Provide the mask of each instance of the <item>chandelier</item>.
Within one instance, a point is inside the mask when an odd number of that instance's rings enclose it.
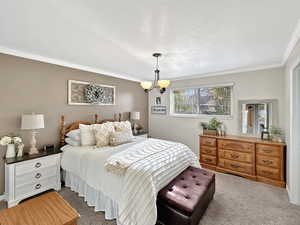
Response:
[[[155,78],[153,82],[149,81],[145,81],[140,83],[140,84],[145,91],[146,92],[148,92],[154,89],[154,88],[158,88],[160,89],[160,93],[163,94],[166,90],[166,89],[170,84],[170,80],[160,80],[160,74],[158,59],[163,55],[160,53],[154,53],[153,56],[154,57],[156,58],[156,67],[154,71],[155,73]]]

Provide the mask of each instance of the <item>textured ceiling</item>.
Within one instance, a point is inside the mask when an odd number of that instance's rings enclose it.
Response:
[[[162,78],[172,78],[223,71],[240,68],[276,65],[280,64],[299,17],[300,0],[253,0],[249,1],[237,0],[186,0],[182,1],[166,0],[128,0],[124,1],[116,0],[44,0],[40,1],[32,0],[6,0],[1,2],[0,11],[0,48],[25,53],[32,58],[38,58],[62,64],[67,64],[93,71],[97,71],[138,80],[146,80],[153,79],[153,69],[155,62],[152,53],[158,51],[163,53],[160,65]]]

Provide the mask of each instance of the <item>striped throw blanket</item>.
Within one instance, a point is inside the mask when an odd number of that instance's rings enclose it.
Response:
[[[119,215],[117,220],[119,225],[155,225],[157,218],[156,200],[158,191],[168,184],[172,179],[178,175],[189,166],[193,166],[200,167],[197,157],[186,145],[179,143],[155,139],[148,139],[148,140],[133,146],[122,152],[116,154],[107,159],[106,166],[111,172],[124,175],[124,184],[119,205]]]

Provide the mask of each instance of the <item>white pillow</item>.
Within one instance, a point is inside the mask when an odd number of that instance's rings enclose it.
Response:
[[[110,135],[114,133],[115,131],[113,123],[109,122],[107,123],[101,124],[97,126],[94,127],[95,136],[96,140],[96,146],[100,148],[101,147],[108,146],[110,141]]]
[[[115,129],[117,132],[128,131],[132,136],[132,127],[130,122],[128,121],[122,121],[120,122],[114,122]]]
[[[111,134],[109,139],[110,145],[114,146],[119,145],[133,141],[133,137],[131,133],[128,131],[122,131],[120,132],[115,132]]]
[[[69,137],[65,139],[65,142],[70,145],[73,146],[80,146],[81,145],[80,141],[77,141]]]
[[[77,129],[73,130],[67,133],[66,136],[73,139],[73,140],[80,141],[81,141],[81,134],[80,129]]]
[[[96,144],[96,141],[93,128],[93,125],[88,125],[80,124],[79,127],[81,135],[81,145],[84,146],[92,146]]]

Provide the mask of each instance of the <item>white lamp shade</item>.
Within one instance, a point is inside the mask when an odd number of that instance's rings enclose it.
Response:
[[[21,129],[26,130],[31,130],[40,129],[44,128],[44,115],[40,114],[30,114],[26,115],[22,115],[21,128]]]
[[[160,88],[167,88],[170,84],[170,80],[158,80],[157,83]]]
[[[131,119],[134,120],[140,120],[140,112],[132,112],[131,115]]]
[[[144,90],[145,88],[146,90],[151,88],[152,86],[152,82],[148,81],[144,81],[140,83],[140,84]]]

